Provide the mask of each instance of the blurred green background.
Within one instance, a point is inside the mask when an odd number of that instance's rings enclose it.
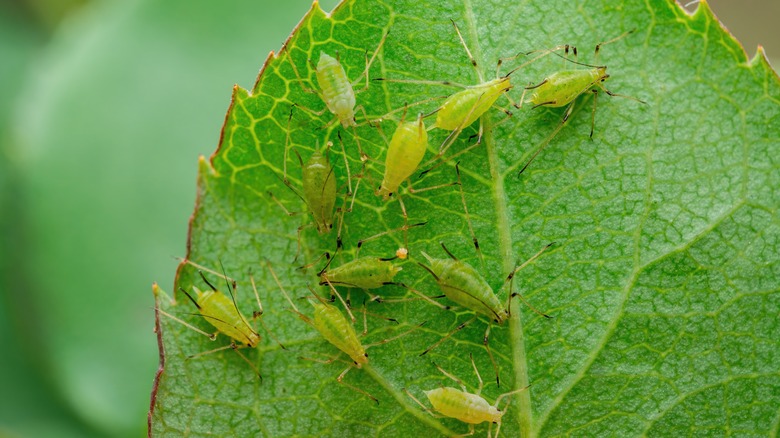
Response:
[[[250,88],[269,51],[278,49],[311,4],[309,0],[269,1],[233,0],[126,0],[8,0],[0,4],[0,230],[0,346],[0,437],[144,436],[150,389],[157,364],[157,348],[152,329],[152,280],[170,292],[176,263],[174,256],[184,256],[188,218],[193,208],[197,155],[209,155],[215,148],[233,84]],[[762,43],[776,66],[780,63],[780,29],[770,21],[780,16],[778,0],[712,1],[710,6],[753,56],[756,44]],[[323,0],[322,8],[332,10],[337,0]]]

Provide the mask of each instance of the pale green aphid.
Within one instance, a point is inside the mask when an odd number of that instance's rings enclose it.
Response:
[[[388,284],[392,284],[396,274],[402,270],[401,266],[396,266],[391,262],[397,258],[384,258],[365,256],[346,263],[334,268],[325,268],[319,273],[320,281],[320,285],[330,285],[364,289],[376,289]]]
[[[400,122],[389,143],[385,163],[385,170],[382,182],[376,194],[386,200],[397,191],[400,184],[410,176],[416,170],[424,155],[428,145],[428,137],[421,113],[415,122]]]
[[[486,82],[481,71],[477,68],[477,64],[464,40],[456,23],[451,20],[453,26],[468,56],[471,63],[476,69],[480,84],[469,86],[448,81],[432,81],[410,80],[380,78],[376,79],[391,82],[453,86],[463,88],[463,90],[457,92],[446,98],[444,102],[432,113],[436,114],[435,122],[428,126],[428,130],[436,128],[452,131],[440,146],[438,154],[430,162],[434,161],[443,156],[462,130],[469,126],[495,105],[496,101],[503,95],[514,105],[506,92],[512,88],[510,76],[521,67],[515,68],[505,75]],[[481,142],[483,130],[481,125],[477,143]],[[511,112],[502,108],[505,113],[511,116]]]
[[[320,58],[314,69],[319,87],[319,91],[307,88],[301,84],[304,91],[318,94],[325,104],[327,108],[336,118],[344,128],[354,128],[358,126],[355,117],[356,110],[360,109],[364,111],[362,106],[356,106],[356,93],[363,92],[369,88],[369,70],[385,41],[388,33],[385,33],[370,59],[370,61],[366,52],[366,64],[363,73],[353,81],[350,81],[337,56],[333,57],[324,52],[320,52]],[[361,160],[365,161],[369,157],[363,153],[359,140],[355,136]],[[287,56],[295,74],[301,82],[300,75],[291,57]],[[362,89],[355,90],[354,86],[360,82],[365,75],[366,84]],[[319,115],[324,111],[316,111],[301,107],[314,114]],[[286,46],[282,49],[287,50]]]
[[[501,303],[492,288],[477,270],[467,263],[458,259],[441,243],[443,249],[451,259],[436,259],[423,252],[422,255],[428,260],[429,266],[417,263],[430,273],[446,297],[463,307],[473,311],[477,314],[469,320],[461,324],[454,330],[420,354],[425,355],[453,335],[477,319],[481,315],[487,317],[489,321],[483,340],[484,345],[496,372],[496,381],[500,384],[498,369],[489,346],[490,322],[502,325],[509,317],[510,300],[516,296],[523,297],[519,294],[511,291],[511,281],[516,273],[543,253],[552,243],[546,246],[530,259],[515,268],[507,277],[503,286],[510,282],[510,288],[506,303]],[[540,312],[526,302],[532,310],[549,319],[548,315]]]
[[[564,125],[572,113],[576,99],[587,92],[593,92],[593,108],[592,112],[590,137],[593,136],[595,121],[596,103],[599,90],[603,91],[610,96],[627,98],[645,104],[645,102],[633,97],[614,93],[605,88],[603,84],[610,76],[606,71],[607,65],[590,65],[563,58],[568,62],[586,67],[586,69],[576,69],[559,71],[548,76],[538,84],[526,87],[521,98],[520,107],[525,103],[532,103],[534,108],[542,106],[557,107],[568,106],[559,125],[537,149],[530,159],[519,172],[521,174],[541,151],[547,146]],[[634,31],[629,31],[613,39],[596,45],[595,52],[597,60],[601,46],[617,41],[631,34]],[[568,53],[569,46],[561,46],[544,52],[543,56],[565,47]],[[532,90],[531,96],[526,100],[525,96],[529,90]],[[576,47],[574,53],[576,57]]]
[[[354,328],[340,310],[320,297],[310,289],[314,300],[308,300],[314,308],[314,314],[312,318],[300,312],[289,296],[271,267],[268,262],[269,271],[295,313],[300,319],[320,333],[322,337],[350,358],[352,363],[336,378],[337,382],[358,392],[377,402],[377,399],[365,391],[343,381],[344,376],[353,368],[361,368],[370,362],[366,350],[370,347],[387,343],[411,332],[414,328],[397,336],[364,346],[360,341]],[[330,363],[337,360],[336,358],[324,361],[309,359],[325,363]]]
[[[461,390],[450,387],[442,387],[429,390],[424,392],[435,411],[442,415],[435,414],[408,391],[403,389],[411,398],[427,412],[434,416],[443,416],[457,419],[469,425],[469,432],[463,436],[475,434],[475,425],[485,422],[489,422],[487,438],[494,436],[499,437],[502,418],[511,402],[511,398],[501,410],[499,404],[503,398],[516,394],[527,389],[527,387],[511,391],[498,396],[492,405],[480,395],[483,387],[483,382],[472,357],[471,358],[472,366],[479,382],[476,393],[470,393],[463,382],[453,375],[443,370],[440,366],[436,365],[438,370],[461,386]],[[495,435],[492,434],[492,424],[497,424]]]
[[[297,151],[293,148],[301,167],[301,191],[296,190],[292,185],[287,177],[287,152],[290,148],[289,127],[293,112],[292,107],[288,121],[288,127],[284,158],[284,173],[282,182],[305,203],[307,211],[312,217],[314,226],[320,234],[327,234],[332,230],[334,222],[334,212],[337,194],[336,177],[328,156],[322,154],[319,150],[315,150],[305,163]],[[269,197],[282,208],[287,215],[292,216],[301,213],[289,211],[269,190]],[[297,233],[297,243],[296,260],[300,252],[301,233],[305,226],[300,226]],[[340,234],[337,238],[337,246],[341,247],[341,237]],[[327,149],[333,144],[328,142]]]
[[[191,356],[188,358],[193,358],[232,348],[255,372],[262,379],[261,375],[253,363],[237,349],[242,348],[253,348],[257,346],[261,339],[260,335],[250,324],[247,319],[239,310],[235,300],[236,281],[194,263],[188,260],[184,260],[185,263],[195,266],[202,280],[210,289],[205,291],[193,286],[195,297],[183,289],[179,288],[195,306],[202,317],[217,330],[216,333],[207,333],[160,309],[158,311],[214,341],[219,332],[231,338],[231,344]],[[224,279],[230,298],[215,287],[203,274],[204,269]],[[253,319],[258,319],[263,315],[263,308],[254,281],[250,276],[252,285],[259,309],[253,313]],[[261,318],[260,320],[266,332],[270,333]],[[283,344],[279,343],[280,347],[284,348]]]

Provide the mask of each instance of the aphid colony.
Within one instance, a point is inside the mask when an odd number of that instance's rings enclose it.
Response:
[[[326,108],[313,110],[294,102],[290,106],[280,182],[303,202],[304,212],[291,211],[279,193],[267,192],[269,198],[286,215],[306,214],[311,220],[298,228],[295,262],[302,255],[302,234],[306,228],[315,228],[320,236],[328,236],[335,227],[334,256],[327,252],[302,268],[310,268],[327,259],[316,275],[320,293],[311,284],[303,297],[292,297],[269,261],[258,267],[269,275],[295,315],[348,360],[335,357],[308,360],[327,363],[342,361],[347,365],[335,381],[377,402],[375,395],[344,380],[350,370],[370,367],[366,349],[393,341],[421,329],[427,321],[414,321],[388,338],[366,345],[360,339],[368,333],[367,304],[389,306],[400,301],[422,300],[446,311],[454,308],[474,314],[418,354],[424,356],[479,318],[487,322],[482,344],[494,370],[496,385],[501,386],[500,371],[488,342],[492,324],[503,325],[511,316],[511,299],[522,296],[512,290],[513,277],[551,246],[552,242],[507,274],[497,294],[477,268],[455,257],[442,242],[440,247],[448,257],[436,258],[422,251],[420,259],[409,253],[408,232],[412,229],[425,230],[425,222],[409,225],[407,210],[399,191],[405,181],[411,194],[457,186],[471,237],[480,261],[483,256],[469,216],[459,162],[454,165],[456,178],[453,182],[415,189],[409,179],[418,171],[429,147],[428,132],[436,128],[449,132],[419,176],[481,145],[483,135],[482,116],[495,106],[511,117],[513,112],[496,104],[503,95],[511,107],[567,107],[560,123],[531,154],[520,174],[551,141],[571,116],[575,101],[583,94],[593,93],[592,134],[595,121],[596,97],[600,89],[611,96],[629,97],[609,92],[603,84],[609,77],[606,66],[585,64],[568,58],[570,51],[576,56],[576,47],[565,45],[499,59],[496,79],[485,80],[456,24],[452,22],[455,32],[478,76],[479,83],[468,86],[445,82],[379,78],[375,81],[461,87],[427,114],[411,110],[434,99],[404,105],[372,120],[355,95],[371,87],[369,72],[389,35],[383,34],[371,56],[365,52],[365,69],[351,82],[338,57],[321,51],[318,63],[307,72],[298,67],[287,47],[282,51],[303,91],[318,95]],[[230,348],[260,377],[263,371],[240,350],[259,346],[262,338],[235,304],[236,281],[229,278],[223,267],[221,273],[185,260],[185,264],[195,268],[205,288],[180,289],[201,317],[217,331],[211,334],[179,317],[158,309],[160,313],[214,340],[219,332],[231,340],[228,345],[192,355],[190,359]],[[333,265],[337,254],[343,250],[342,230],[356,201],[361,180],[372,179],[365,164],[376,161],[362,150],[358,129],[379,132],[386,142],[382,177],[373,194],[385,201],[397,198],[405,225],[357,241],[353,260]],[[480,395],[483,383],[473,357],[470,362],[480,384],[472,394],[461,380],[433,363],[444,376],[459,383],[462,388],[403,389],[409,397],[428,413],[455,418],[468,424],[472,434],[476,423],[489,422],[488,436],[492,436],[492,424],[497,424],[495,436],[500,432],[501,419],[513,395],[527,388],[515,388],[499,396],[492,405]],[[290,133],[296,107],[312,115],[333,114],[333,119],[323,127],[312,129],[325,129],[337,122],[338,149],[331,141],[322,141],[306,159],[292,144]],[[553,53],[578,68],[558,71],[524,88],[517,103],[510,96],[512,75],[526,66]],[[404,244],[392,255],[358,255],[365,243],[402,231]],[[395,280],[402,270],[413,279],[431,278],[442,294],[435,297]],[[476,143],[448,157],[447,153],[463,131],[479,119],[480,123]],[[362,169],[353,177],[341,129],[351,129]],[[400,300],[389,298],[384,290],[390,286],[409,291],[414,297]],[[335,148],[343,159],[346,181],[335,171],[330,158]],[[252,316],[263,324],[263,310],[253,275],[248,275],[259,307]],[[358,311],[352,305],[351,290],[364,290],[363,307]],[[380,123],[386,119],[398,122],[388,141],[382,132]],[[524,60],[504,75],[497,74],[502,64],[516,63],[519,58]],[[287,169],[292,150],[301,171]],[[362,313],[363,331],[357,334],[355,313]],[[414,396],[413,392],[426,394],[432,410]],[[630,32],[596,46],[596,56],[603,45],[625,38]],[[295,298],[310,302],[311,309],[300,309]],[[304,84],[313,73],[318,87],[310,88]],[[550,317],[526,303],[536,313],[546,318]],[[365,78],[364,88],[354,89]],[[426,125],[427,118],[435,116],[434,121]],[[503,398],[511,398],[501,407]],[[216,287],[224,281],[226,288]]]

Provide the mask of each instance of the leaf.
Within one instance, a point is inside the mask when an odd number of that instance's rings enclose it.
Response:
[[[610,2],[558,9],[544,1],[421,4],[401,1],[382,3],[345,1],[329,18],[315,5],[286,44],[308,87],[315,84],[306,60],[338,52],[350,78],[357,78],[385,32],[391,32],[370,73],[374,76],[476,83],[476,76],[448,20],[457,21],[485,79],[493,77],[497,58],[571,42],[580,48],[580,62],[609,65],[609,89],[647,101],[647,105],[600,94],[593,138],[589,138],[592,98],[581,96],[568,123],[520,178],[516,173],[559,122],[563,109],[521,109],[510,118],[495,109],[483,116],[484,144],[459,157],[468,210],[485,257],[484,268],[475,254],[457,186],[403,196],[410,223],[428,222],[407,232],[412,259],[419,260],[422,251],[444,258],[438,242],[480,270],[504,300],[503,279],[513,267],[552,241],[557,244],[518,274],[514,287],[531,303],[555,317],[547,321],[515,300],[509,325],[491,327],[490,344],[501,369],[502,386],[497,388],[482,341],[487,322],[480,319],[422,358],[419,354],[474,313],[467,310],[445,311],[421,301],[367,304],[370,311],[400,320],[399,325],[371,317],[366,344],[388,337],[425,320],[427,324],[413,334],[370,350],[370,367],[349,371],[344,380],[378,397],[379,405],[334,381],[345,364],[324,364],[298,359],[338,353],[292,313],[263,264],[269,259],[287,291],[302,298],[316,281],[316,267],[304,272],[295,268],[336,247],[334,233],[320,237],[312,228],[302,231],[303,256],[294,264],[297,228],[310,220],[304,215],[287,217],[266,193],[270,190],[292,211],[304,205],[280,181],[291,104],[322,110],[318,96],[302,92],[285,53],[269,58],[253,91],[235,88],[218,151],[200,164],[199,197],[191,224],[188,258],[238,279],[238,306],[248,315],[256,306],[248,278],[255,278],[266,311],[263,320],[288,349],[283,350],[268,337],[246,355],[263,371],[262,384],[237,354],[227,351],[187,360],[186,356],[228,344],[221,336],[216,343],[168,318],[159,319],[165,363],[156,385],[150,432],[157,434],[396,436],[465,433],[467,425],[457,420],[430,417],[402,392],[403,387],[423,398],[421,391],[453,383],[436,370],[434,362],[466,382],[472,393],[478,386],[467,355],[472,354],[485,382],[487,400],[529,383],[533,386],[513,398],[500,430],[504,436],[597,435],[766,434],[777,427],[780,387],[777,309],[780,302],[777,148],[780,118],[778,78],[760,53],[750,62],[739,44],[721,28],[704,2],[692,17],[672,2]],[[383,202],[371,193],[381,177],[384,141],[375,127],[357,127],[361,147],[374,159],[361,171],[354,134],[331,122],[330,112],[320,116],[298,109],[289,123],[290,142],[305,157],[330,140],[335,174],[343,186],[346,174],[337,133],[341,131],[354,185],[361,182],[354,209],[344,217],[343,248],[333,265],[353,259],[358,240],[404,225],[397,201]],[[446,87],[376,82],[357,97],[370,117],[453,90]],[[521,87],[563,67],[563,61],[551,55],[513,74],[512,98],[519,99]],[[396,278],[432,296],[440,293],[429,274],[410,261]],[[360,255],[391,256],[404,241],[401,231],[365,243]],[[157,305],[206,330],[212,330],[177,293],[174,305],[160,292]],[[453,161],[413,184],[419,188],[455,181]],[[177,276],[177,287],[203,286],[190,265],[182,265]],[[594,61],[590,47],[634,28],[633,35],[602,48],[600,60]],[[472,145],[477,123],[460,134],[450,154]],[[287,161],[288,176],[296,185],[301,171],[292,153]],[[431,130],[429,158],[448,133]],[[382,296],[414,296],[399,287],[383,287]],[[362,291],[352,291],[352,303],[362,303]],[[396,124],[385,120],[382,128],[388,136]],[[420,107],[435,110],[436,101]]]

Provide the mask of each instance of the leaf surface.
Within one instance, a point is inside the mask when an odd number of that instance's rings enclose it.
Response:
[[[473,355],[485,383],[483,394],[491,402],[502,393],[533,384],[512,399],[500,432],[506,436],[588,435],[777,434],[780,407],[778,242],[778,157],[780,118],[778,78],[760,53],[750,62],[737,42],[721,28],[705,4],[691,17],[671,1],[582,3],[559,11],[549,2],[344,2],[328,17],[315,5],[278,56],[269,58],[253,90],[235,89],[218,150],[200,165],[197,206],[191,223],[189,259],[238,279],[237,304],[247,316],[256,308],[249,279],[254,277],[265,309],[263,320],[287,351],[266,335],[257,350],[243,350],[264,376],[262,384],[237,354],[227,351],[187,360],[187,356],[228,344],[222,335],[216,343],[170,319],[160,319],[165,359],[151,414],[154,435],[250,435],[409,436],[463,434],[468,426],[457,420],[430,417],[402,392],[406,388],[427,404],[422,391],[454,383],[437,371],[434,363],[463,380],[472,392],[478,387],[468,356]],[[268,194],[269,190],[291,211],[304,211],[305,205],[283,183],[286,139],[305,159],[328,143],[341,193],[359,184],[353,209],[344,215],[343,243],[332,266],[354,259],[358,241],[404,225],[398,200],[384,202],[372,193],[381,180],[386,143],[397,122],[386,116],[381,130],[365,125],[345,130],[333,119],[318,96],[302,89],[317,87],[308,59],[316,62],[322,52],[338,56],[350,79],[358,78],[385,31],[390,33],[370,70],[372,77],[449,81],[470,85],[494,77],[498,58],[566,43],[580,47],[578,62],[609,65],[609,90],[647,101],[646,105],[600,93],[593,137],[589,138],[593,97],[581,96],[567,124],[520,178],[519,169],[560,122],[564,109],[523,107],[510,118],[496,108],[482,116],[483,144],[412,182],[417,189],[456,182],[455,161],[459,160],[469,215],[484,255],[484,264],[476,257],[458,186],[401,195],[411,223],[427,222],[407,232],[411,259],[396,279],[431,296],[441,293],[430,275],[416,264],[423,252],[444,259],[439,242],[477,268],[505,301],[504,277],[550,241],[557,244],[519,273],[513,286],[532,304],[555,317],[548,321],[514,299],[510,321],[490,330],[490,345],[500,368],[501,386],[497,386],[482,341],[488,321],[481,317],[425,356],[419,354],[474,314],[468,309],[443,310],[422,301],[367,303],[368,311],[399,320],[398,324],[369,316],[366,345],[393,336],[426,320],[427,324],[409,336],[369,349],[370,365],[347,373],[343,380],[379,398],[378,405],[334,380],[348,365],[300,359],[336,357],[339,352],[293,314],[264,264],[268,259],[293,298],[305,297],[324,261],[305,271],[296,268],[336,249],[335,232],[321,236],[310,226],[301,233],[302,254],[296,262],[297,228],[312,221],[308,215],[287,216]],[[373,81],[357,98],[370,118],[456,90],[445,86]],[[572,64],[550,55],[512,74],[511,98],[518,101],[523,87]],[[404,232],[394,232],[363,244],[359,254],[390,258],[405,242]],[[161,292],[157,304],[205,330],[213,330],[179,292],[173,305]],[[192,266],[182,265],[177,276],[177,288],[205,287]],[[461,132],[449,156],[474,144],[479,123]],[[299,189],[301,169],[293,152],[286,159],[287,177]],[[472,68],[449,20],[456,21],[478,65]],[[594,59],[592,47],[629,30],[636,32],[601,49],[600,59]],[[432,157],[448,133],[432,129],[428,157]],[[398,286],[378,290],[387,299],[415,296]],[[410,112],[435,110],[437,100],[410,107]],[[358,157],[356,140],[371,158],[363,169]],[[363,291],[350,292],[354,310],[361,308]],[[306,300],[296,300],[302,312],[312,315]],[[520,58],[501,66],[504,73],[521,62]]]

